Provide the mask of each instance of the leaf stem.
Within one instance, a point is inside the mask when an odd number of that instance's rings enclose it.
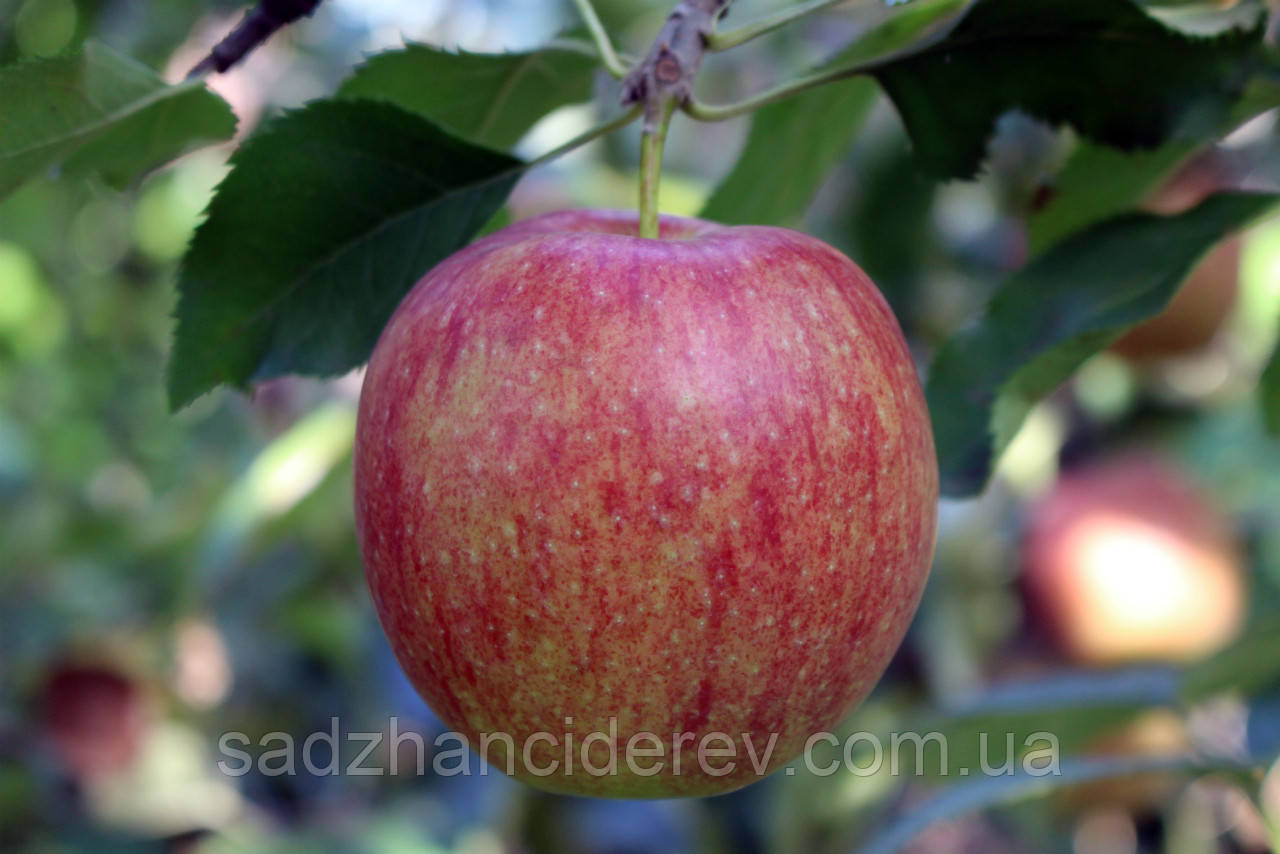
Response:
[[[684,112],[694,119],[709,122],[722,121],[753,111],[811,88],[866,73],[875,67],[871,64],[845,67],[814,73],[780,85],[735,103],[724,105],[710,105],[699,102],[696,98],[690,97],[681,105]]]
[[[626,126],[639,117],[643,110],[642,106],[637,105],[616,117],[608,120],[584,132],[529,162],[525,168],[531,168],[542,165],[597,138]]]
[[[609,37],[595,9],[590,0],[573,0],[595,44],[600,58],[609,74],[619,79],[625,76],[628,70],[623,64],[615,50]]]
[[[714,52],[725,51],[782,27],[794,21],[848,0],[810,0],[808,2],[774,12],[744,26],[724,32],[713,32],[707,35],[707,50]]]
[[[663,150],[667,133],[676,104],[675,100],[667,100],[660,109],[660,113],[655,122],[646,121],[641,140],[641,169],[639,211],[639,237],[655,239],[659,237],[658,197]]]

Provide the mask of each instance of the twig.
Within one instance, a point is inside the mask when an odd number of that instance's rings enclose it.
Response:
[[[298,19],[312,14],[323,0],[260,0],[257,6],[248,12],[232,32],[212,49],[211,53],[189,72],[188,79],[212,72],[222,73],[242,59],[278,30]]]
[[[681,0],[668,18],[649,53],[623,80],[622,104],[643,104],[645,108],[645,126],[647,133],[656,130],[668,101],[683,104],[691,97],[693,82],[707,49],[707,39],[719,18],[725,14],[732,0]]]

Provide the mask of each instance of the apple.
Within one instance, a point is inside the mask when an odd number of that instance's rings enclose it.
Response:
[[[392,648],[412,683],[446,723],[476,748],[483,733],[510,736],[513,748],[491,737],[493,764],[542,789],[599,796],[658,797],[713,794],[746,785],[798,756],[811,734],[832,727],[870,691],[904,636],[926,580],[935,541],[938,475],[930,423],[910,352],[880,292],[850,260],[818,240],[792,231],[664,217],[658,239],[640,239],[634,214],[568,210],[504,228],[452,256],[425,276],[398,307],[371,356],[360,399],[354,463],[356,524],[373,601]],[[591,734],[591,771],[576,761],[577,749]]]
[[[1246,584],[1240,557],[1227,522],[1204,495],[1171,463],[1149,456],[1127,456],[1102,461],[1063,475],[1047,494],[1030,508],[1024,543],[1022,580],[1030,617],[1040,624],[1062,655],[1081,664],[1116,664],[1141,660],[1192,660],[1219,650],[1238,634],[1246,613]]]
[[[1216,245],[1192,271],[1168,304],[1159,314],[1131,329],[1112,345],[1112,351],[1133,361],[1150,361],[1198,352],[1207,346],[1229,315],[1236,301],[1243,240],[1232,236]],[[1230,187],[1233,182],[1227,165],[1211,154],[1194,159],[1147,200],[1144,207],[1151,212],[1168,215],[1180,213],[1198,204],[1213,193]]]
[[[38,697],[39,719],[47,743],[64,768],[80,782],[92,781],[128,769],[140,753],[150,724],[150,716],[144,688],[130,675],[110,664],[69,659],[56,662],[49,667]]]

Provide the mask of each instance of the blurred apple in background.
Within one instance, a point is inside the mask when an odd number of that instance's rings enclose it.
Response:
[[[1190,274],[1164,310],[1153,318],[1131,329],[1112,346],[1113,352],[1135,361],[1154,360],[1193,353],[1208,345],[1231,312],[1237,295],[1241,253],[1243,240],[1237,236],[1218,243]],[[1222,156],[1213,152],[1193,159],[1148,199],[1144,207],[1151,212],[1164,215],[1175,215],[1196,206],[1211,194],[1230,189],[1235,182],[1231,169]]]
[[[65,659],[51,664],[37,701],[38,719],[42,732],[56,757],[71,776],[83,783],[128,770],[140,753],[149,729],[151,715],[145,690],[133,677],[114,665],[91,661]]]
[[[1230,642],[1241,629],[1246,613],[1246,579],[1228,521],[1172,464],[1149,456],[1111,459],[1067,473],[1030,509],[1023,547],[1023,585],[1029,617],[1064,656],[1080,664],[1113,664],[1141,660],[1191,660],[1210,654]]]

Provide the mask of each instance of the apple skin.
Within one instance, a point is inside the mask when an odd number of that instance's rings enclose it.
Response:
[[[1104,460],[1066,474],[1030,509],[1024,544],[1022,581],[1029,613],[1068,659],[1081,664],[1111,665],[1143,660],[1191,661],[1219,650],[1237,635],[1245,620],[1247,589],[1241,561],[1226,520],[1180,471],[1160,458],[1145,456],[1128,456]]]
[[[503,732],[515,739],[517,778],[546,790],[598,796],[661,797],[712,795],[756,781],[743,733],[761,758],[771,734],[778,734],[765,774],[799,755],[810,733],[831,728],[870,691],[904,636],[926,580],[935,542],[938,474],[930,423],[911,355],[888,306],[865,274],[834,248],[794,231],[663,217],[660,239],[639,239],[635,214],[568,210],[517,223],[462,250],[428,273],[406,297],[384,331],[369,364],[361,395],[354,460],[356,522],[369,585],[381,623],[408,678],[443,720],[477,746],[479,733]],[[617,720],[618,774],[595,777],[576,766],[579,738],[607,730]],[[700,769],[694,741],[683,745],[680,775],[672,769],[672,733],[726,733],[734,743],[736,770],[720,776],[730,760],[710,758]],[[656,775],[635,774],[622,757],[630,737],[652,732],[666,745],[664,759],[636,759],[641,773],[663,761]],[[552,733],[559,746],[534,741],[529,768],[518,757],[526,736]],[[565,733],[574,733],[575,774],[564,773]],[[559,774],[531,774],[558,758]],[[602,766],[604,745],[595,744],[592,762]]]

